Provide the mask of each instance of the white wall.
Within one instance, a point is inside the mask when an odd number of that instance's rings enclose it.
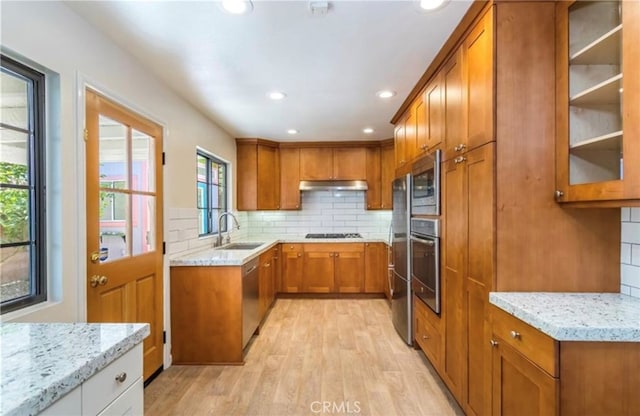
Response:
[[[1,40],[3,51],[35,62],[58,74],[60,83],[59,120],[59,137],[51,137],[57,143],[50,143],[47,164],[58,167],[59,179],[49,181],[50,198],[58,203],[58,211],[52,204],[53,220],[52,246],[59,251],[54,257],[60,261],[59,267],[53,267],[51,272],[54,282],[60,283],[59,300],[30,310],[30,313],[17,317],[12,313],[1,318],[26,321],[75,321],[84,318],[83,290],[85,257],[82,249],[85,214],[83,210],[84,192],[77,178],[83,178],[84,144],[78,133],[77,110],[85,107],[78,97],[78,79],[86,80],[104,92],[165,126],[164,150],[167,154],[167,164],[164,171],[166,212],[195,208],[195,163],[196,145],[201,147],[235,164],[235,143],[229,135],[180,98],[139,64],[136,58],[126,53],[94,29],[61,2],[1,2]]]
[[[640,298],[640,208],[622,208],[621,217],[621,281],[621,292],[636,297]]]

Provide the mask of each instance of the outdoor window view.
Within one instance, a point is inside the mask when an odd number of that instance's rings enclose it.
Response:
[[[197,204],[199,216],[199,235],[215,234],[218,233],[218,225],[217,220],[220,213],[226,211],[227,192],[226,179],[226,169],[227,167],[225,163],[203,152],[197,152]],[[222,221],[221,231],[223,232],[227,230],[226,221]]]
[[[3,313],[45,300],[46,292],[45,256],[46,252],[44,204],[45,200],[44,173],[44,75],[2,55],[1,60],[0,97],[0,291],[1,309]]]

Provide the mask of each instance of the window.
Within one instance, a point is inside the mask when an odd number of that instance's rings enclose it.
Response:
[[[198,225],[200,236],[214,234],[218,234],[218,223],[217,221],[219,214],[227,210],[227,164],[224,162],[203,152],[197,151],[197,205],[199,217]],[[226,217],[221,226],[221,233],[227,230]]]
[[[43,74],[0,54],[1,73],[0,77],[0,311],[4,313],[46,300],[46,253],[45,222],[45,139],[44,134],[45,78]]]

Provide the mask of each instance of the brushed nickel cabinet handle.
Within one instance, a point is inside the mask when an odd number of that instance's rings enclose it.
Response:
[[[510,333],[510,334],[513,339],[517,339],[521,338],[521,334],[518,332],[514,330],[513,329]]]
[[[498,341],[496,341],[492,339],[490,341],[490,345],[493,347],[497,347],[499,345]]]
[[[119,383],[123,383],[126,380],[127,376],[126,372],[121,372],[123,373],[120,373],[115,376],[115,380],[119,382]]]

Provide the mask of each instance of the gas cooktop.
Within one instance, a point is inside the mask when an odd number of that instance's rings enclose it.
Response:
[[[362,236],[358,233],[308,233],[310,234],[306,234],[305,238],[316,238],[320,239],[325,238],[333,238],[337,239],[346,238],[362,238]]]

